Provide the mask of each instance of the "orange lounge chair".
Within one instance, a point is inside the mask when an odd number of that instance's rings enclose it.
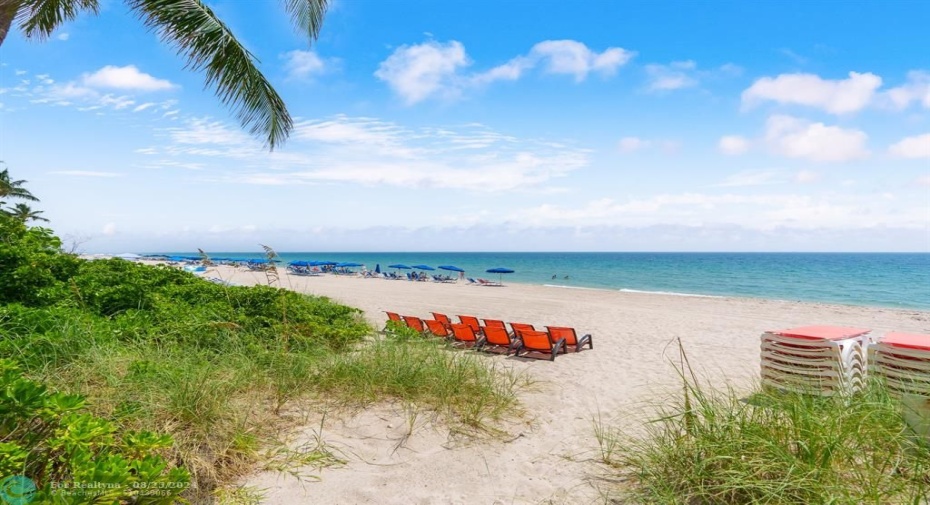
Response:
[[[447,315],[440,313],[432,312],[431,314],[433,315],[434,319],[438,321],[447,326],[451,325],[452,323],[450,319]]]
[[[523,356],[539,359],[546,358],[553,362],[559,352],[565,353],[565,342],[564,338],[557,341],[553,341],[549,334],[550,333],[530,330],[523,330],[518,333],[520,339],[520,343],[515,352],[515,356],[520,356],[521,351],[524,352]]]
[[[484,341],[479,350],[483,350],[495,353],[504,353],[509,356],[510,352],[516,350],[520,343],[518,339],[512,338],[511,334],[504,327],[490,326],[484,327]]]
[[[417,317],[413,316],[403,316],[404,321],[406,322],[407,326],[421,333],[425,333],[426,329],[421,319]]]
[[[465,324],[456,324],[454,323],[450,325],[454,340],[453,344],[457,347],[479,347],[482,345],[483,341],[469,325]]]
[[[564,339],[567,352],[578,352],[586,345],[593,350],[593,338],[591,334],[586,334],[579,339],[574,328],[568,327],[547,326],[548,331],[550,336],[553,341]]]
[[[403,325],[404,321],[398,313],[393,312],[385,311],[388,317],[388,320],[383,331],[389,330],[392,322],[396,324],[397,323]]]
[[[476,334],[480,334],[482,332],[482,328],[477,317],[473,316],[465,315],[457,315],[461,323],[469,326]]]
[[[425,323],[428,330],[432,335],[443,338],[448,338],[452,336],[452,334],[448,326],[441,321],[437,320],[424,320]]]
[[[502,320],[486,319],[482,319],[485,323],[485,327],[496,327],[507,330],[506,329],[506,325]]]
[[[531,324],[519,323],[515,323],[511,322],[510,324],[512,329],[512,333],[514,337],[519,338],[520,331],[535,331],[535,327]]]

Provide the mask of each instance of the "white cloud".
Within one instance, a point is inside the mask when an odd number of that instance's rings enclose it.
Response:
[[[56,37],[59,41],[66,41],[68,40],[70,36],[69,33],[65,32],[60,34]]]
[[[905,138],[889,147],[888,152],[893,156],[901,158],[916,159],[930,159],[930,133],[913,136]]]
[[[728,135],[720,138],[718,145],[718,150],[722,153],[728,155],[739,155],[744,153],[750,148],[750,142],[744,137],[736,135]]]
[[[158,91],[171,89],[177,86],[166,80],[157,78],[140,71],[134,64],[122,67],[112,66],[106,66],[91,74],[85,74],[82,78],[82,83],[86,86],[98,88],[108,88],[144,91]]]
[[[135,104],[135,101],[124,96],[115,96],[107,94],[101,97],[100,98],[98,103],[102,106],[109,106],[117,110],[126,108]]]
[[[818,181],[822,176],[818,173],[813,171],[807,170],[802,170],[795,174],[794,181],[798,183],[805,184],[810,183]]]
[[[676,61],[666,64],[650,64],[645,67],[647,78],[646,90],[652,92],[664,92],[698,86],[703,80],[732,77],[742,73],[742,68],[731,63],[724,64],[717,68],[706,70],[699,70],[696,62],[692,60]]]
[[[793,174],[784,170],[746,170],[732,175],[728,177],[721,183],[713,185],[709,187],[749,187],[791,183],[804,184],[815,182],[820,179],[820,174],[809,170],[802,170]]]
[[[667,91],[696,86],[698,82],[697,78],[691,75],[691,71],[696,70],[696,65],[693,60],[673,62],[669,65],[651,64],[646,66],[646,71],[649,78],[648,89],[652,91]]]
[[[290,78],[299,79],[306,79],[325,74],[331,71],[339,62],[334,59],[326,59],[322,58],[312,50],[293,50],[281,56],[286,60],[285,67]]]
[[[597,72],[607,76],[612,75],[635,56],[634,52],[618,47],[610,47],[600,53],[591,50],[583,43],[572,40],[549,40],[535,44],[529,53],[531,58],[544,64],[545,71],[549,73],[574,75],[576,82],[583,81],[592,72]]]
[[[863,131],[852,129],[845,129],[835,126],[827,126],[822,123],[815,123],[785,115],[774,115],[769,118],[766,124],[765,140],[771,151],[781,156],[825,162],[841,162],[867,157],[869,153],[865,145],[868,138]]]
[[[650,146],[652,142],[636,137],[625,137],[620,140],[618,146],[621,153],[632,153]]]
[[[471,77],[471,82],[477,85],[487,84],[495,81],[504,80],[512,81],[520,78],[525,71],[533,67],[535,63],[529,58],[521,56],[513,59],[507,63],[493,68],[485,72],[477,74]]]
[[[115,172],[91,171],[68,170],[64,171],[54,171],[49,173],[56,175],[60,175],[80,177],[111,178],[116,177],[120,177],[123,175]]]
[[[907,82],[901,86],[890,89],[884,94],[896,109],[903,109],[907,107],[913,102],[920,104],[925,108],[930,109],[930,73],[923,71],[910,71],[907,76]]]
[[[546,228],[560,226],[592,226],[605,225],[631,227],[658,226],[694,226],[700,228],[718,226],[736,226],[757,230],[777,231],[785,227],[797,229],[867,229],[871,227],[900,227],[916,229],[926,229],[925,207],[902,209],[900,202],[885,198],[863,199],[860,195],[843,193],[814,196],[770,192],[761,194],[711,193],[668,193],[623,200],[608,198],[593,199],[577,206],[546,204],[520,209],[500,218],[501,224],[518,223],[526,227]]]
[[[230,134],[239,130],[224,124],[205,121],[192,122],[181,129],[169,129],[174,144],[163,150],[164,154],[186,162],[200,162],[213,173],[224,174],[211,181],[219,181],[266,185],[329,184],[333,183],[411,188],[452,188],[485,192],[533,188],[536,192],[547,188],[540,187],[588,165],[588,151],[556,143],[511,137],[477,124],[452,127],[410,129],[379,119],[339,115],[325,119],[300,121],[296,124],[286,152],[267,153],[254,141],[238,141]],[[227,159],[237,159],[236,163],[230,164]]]
[[[105,224],[102,230],[103,235],[108,236],[112,236],[116,235],[117,231],[117,228],[115,223],[110,222],[110,223]]]
[[[39,88],[44,96],[43,100],[54,102],[66,102],[77,99],[95,98],[99,97],[99,93],[89,88],[78,85],[74,83],[67,83],[63,84],[57,84],[44,88]]]
[[[509,61],[485,71],[465,74],[461,71],[472,64],[462,44],[456,40],[446,43],[431,41],[420,44],[400,46],[380,65],[374,76],[384,81],[409,105],[431,98],[450,99],[458,98],[465,89],[489,84],[498,81],[513,81],[519,79],[529,70],[540,66],[546,73],[572,75],[577,83],[585,80],[590,73],[598,73],[604,76],[610,76],[635,56],[634,52],[618,47],[610,47],[599,53],[590,49],[583,43],[572,40],[549,40],[535,44],[526,55],[516,56]]]
[[[470,64],[463,45],[455,40],[445,44],[429,41],[422,44],[400,46],[381,64],[374,75],[384,81],[409,105],[434,96],[453,97],[458,95],[459,78],[456,74],[458,69]]]
[[[172,128],[168,129],[172,141],[179,144],[207,144],[230,145],[250,145],[250,138],[238,128],[232,128],[223,123],[209,121],[205,119],[192,119],[183,127]]]
[[[782,74],[774,78],[766,77],[757,80],[742,93],[742,101],[745,107],[751,107],[760,102],[768,100],[783,104],[802,105],[817,108],[835,114],[844,114],[859,111],[871,102],[876,91],[881,85],[882,79],[875,74],[850,72],[848,79],[834,80],[825,79],[813,74]]]
[[[156,105],[157,104],[152,102],[148,102],[139,105],[133,109],[133,112],[140,112],[145,110]]]

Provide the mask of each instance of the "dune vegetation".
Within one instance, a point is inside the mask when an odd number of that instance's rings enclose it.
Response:
[[[757,503],[780,504],[921,504],[930,501],[930,441],[917,437],[904,420],[901,403],[876,381],[854,396],[823,397],[762,389],[750,395],[735,390],[709,388],[688,371],[681,374],[682,392],[658,404],[658,413],[639,435],[596,421],[595,434],[600,445],[601,458],[626,485],[618,491],[625,502],[667,504],[734,504]]]

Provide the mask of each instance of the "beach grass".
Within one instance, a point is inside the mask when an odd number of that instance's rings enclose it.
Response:
[[[630,501],[642,503],[721,504],[765,503],[778,504],[926,503],[930,496],[930,445],[914,436],[904,421],[900,403],[876,382],[854,396],[829,398],[761,389],[747,397],[731,388],[721,389],[704,386],[688,371],[682,374],[682,392],[658,407],[658,415],[646,425],[644,433],[634,434],[594,421],[602,460],[629,484],[622,490]]]
[[[530,381],[527,376],[498,368],[474,352],[453,350],[441,339],[423,336],[414,330],[398,325],[393,325],[385,338],[364,346],[355,352],[332,355],[319,368],[313,378],[316,390],[331,398],[339,398],[363,404],[387,398],[428,408],[442,415],[449,421],[474,430],[492,432],[496,430],[492,422],[517,411],[516,391],[529,385]]]

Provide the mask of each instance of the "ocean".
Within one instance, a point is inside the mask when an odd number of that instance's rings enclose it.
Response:
[[[390,264],[454,265],[466,270],[466,276],[497,280],[499,275],[484,273],[489,268],[502,267],[513,269],[515,273],[503,275],[503,282],[527,283],[572,288],[588,288],[687,295],[751,297],[756,298],[825,302],[855,305],[918,309],[930,309],[930,254],[922,253],[489,253],[419,253],[397,252],[371,253],[331,253],[290,252],[278,254],[284,262],[299,260],[323,260],[364,263],[370,271],[378,265],[384,270]],[[261,253],[215,252],[211,257],[262,258]],[[172,252],[163,254],[189,256],[198,254]],[[458,273],[437,271],[454,275]]]

